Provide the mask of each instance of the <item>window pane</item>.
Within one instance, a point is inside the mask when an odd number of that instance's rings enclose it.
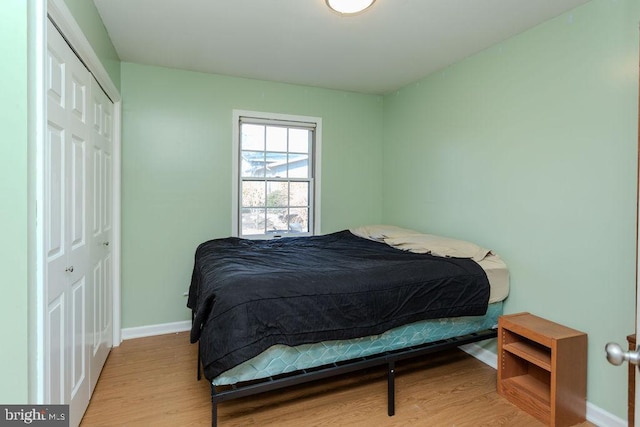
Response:
[[[241,211],[242,230],[242,234],[246,235],[253,234],[265,234],[265,225],[266,209],[246,209],[246,208]]]
[[[287,208],[267,208],[267,216],[266,233],[283,233],[288,231],[287,218]]]
[[[264,207],[266,198],[265,195],[265,182],[261,181],[242,181],[242,196],[241,207]]]
[[[310,139],[311,131],[304,129],[295,129],[291,128],[293,129],[289,129],[289,152],[305,153],[309,153]]]
[[[265,153],[262,151],[258,152],[254,151],[242,151],[241,156],[241,177],[265,177]]]
[[[263,151],[265,148],[265,139],[264,141],[265,126],[261,125],[249,124],[241,124],[241,150],[252,150]]]
[[[290,182],[289,206],[305,207],[309,205],[308,201],[309,199],[309,182]]]
[[[287,128],[281,127],[267,127],[266,132],[266,151],[274,151],[287,152]]]
[[[291,208],[288,217],[289,225],[288,225],[290,232],[306,233],[309,232],[308,209],[302,208]]]
[[[278,152],[266,152],[266,177],[287,177],[287,154]]]
[[[288,200],[288,182],[281,182],[267,181],[266,206],[271,207],[286,207]]]
[[[309,166],[308,155],[304,154],[289,154],[288,177],[293,178],[309,178]]]

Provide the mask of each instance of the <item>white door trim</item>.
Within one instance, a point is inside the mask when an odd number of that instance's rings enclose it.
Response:
[[[30,268],[34,273],[29,279],[29,293],[28,306],[30,326],[29,331],[29,400],[33,403],[44,403],[45,385],[45,366],[44,353],[45,349],[44,318],[45,307],[44,276],[45,259],[44,254],[44,235],[42,215],[37,209],[44,207],[44,154],[46,123],[46,111],[47,107],[45,89],[46,76],[47,30],[46,0],[33,0],[32,7],[29,35],[34,41],[28,45],[32,51],[29,56],[33,63],[29,67],[30,103],[33,107],[29,109],[29,169],[29,203],[36,206],[28,206],[31,217],[29,223],[30,245],[29,254],[30,262],[36,268]]]
[[[113,291],[113,345],[118,346],[121,341],[121,282],[121,143],[121,95],[84,34],[63,0],[33,0],[33,29],[31,33],[37,39],[32,47],[33,51],[32,79],[34,108],[31,112],[32,119],[30,123],[36,152],[31,159],[35,164],[33,171],[35,184],[32,188],[36,204],[31,210],[36,212],[35,238],[36,256],[35,254],[36,272],[34,280],[34,296],[29,299],[30,316],[37,326],[29,330],[37,336],[30,340],[30,356],[32,376],[30,380],[30,399],[35,403],[44,403],[44,278],[42,273],[44,266],[43,251],[44,233],[41,216],[37,209],[43,205],[43,165],[42,152],[44,145],[44,129],[46,129],[46,106],[44,89],[45,75],[47,16],[54,22],[63,36],[84,63],[114,104],[113,173]]]

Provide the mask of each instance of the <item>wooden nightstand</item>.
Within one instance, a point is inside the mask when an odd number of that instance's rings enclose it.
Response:
[[[498,346],[498,393],[543,422],[551,426],[570,426],[585,421],[586,403],[587,334],[527,313],[519,313],[499,317]]]

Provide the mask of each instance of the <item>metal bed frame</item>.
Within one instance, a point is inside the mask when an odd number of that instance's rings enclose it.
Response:
[[[233,384],[230,388],[218,392],[215,385],[211,382],[212,420],[212,427],[217,427],[218,403],[225,401],[253,395],[351,372],[383,365],[387,365],[387,414],[392,417],[395,413],[395,362],[426,355],[467,344],[497,337],[497,329],[492,328],[465,335],[396,350],[325,365],[261,379]],[[201,367],[200,348],[198,348],[198,356],[197,379],[201,380]]]

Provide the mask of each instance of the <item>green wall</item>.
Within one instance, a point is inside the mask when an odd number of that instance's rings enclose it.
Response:
[[[382,97],[199,73],[127,63],[122,63],[123,126],[122,151],[122,317],[124,328],[187,320],[190,316],[183,293],[188,290],[195,251],[198,244],[209,239],[229,236],[231,232],[232,144],[232,109],[239,109],[321,117],[323,121],[321,163],[321,226],[324,233],[365,223],[380,222],[382,209],[382,184],[380,171],[382,167]]]
[[[86,37],[92,46],[94,51],[105,68],[116,87],[120,89],[121,80],[120,75],[120,60],[93,1],[89,0],[64,0],[67,6],[77,22]]]
[[[2,9],[3,23],[0,27],[0,54],[4,64],[0,69],[0,98],[4,101],[0,105],[0,128],[4,130],[3,141],[0,145],[0,227],[3,243],[0,247],[0,270],[2,274],[2,297],[0,301],[0,323],[4,326],[1,333],[2,347],[0,354],[0,403],[25,403],[28,398],[28,326],[27,305],[28,291],[27,214],[28,140],[27,88],[28,54],[27,46],[28,16],[27,3],[23,0],[4,1]]]
[[[626,345],[625,335],[634,332],[636,187],[638,106],[638,28],[640,1],[595,0],[571,12],[543,24],[384,97],[384,165],[383,218],[386,222],[473,241],[495,250],[509,264],[512,290],[505,306],[505,312],[529,311],[589,333],[588,401],[622,418],[626,418],[626,367],[613,367],[606,362],[603,349],[608,340]]]

